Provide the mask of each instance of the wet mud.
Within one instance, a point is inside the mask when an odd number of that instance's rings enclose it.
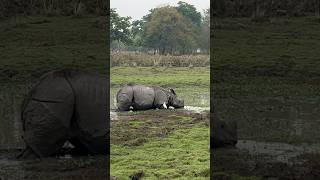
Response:
[[[90,156],[74,157],[68,154],[61,156],[54,157],[41,159],[27,160],[17,160],[16,157],[22,151],[18,149],[12,150],[0,150],[0,180],[41,180],[45,179],[50,180],[70,180],[93,179],[102,180],[107,179],[108,175],[106,168],[108,164],[107,156]]]

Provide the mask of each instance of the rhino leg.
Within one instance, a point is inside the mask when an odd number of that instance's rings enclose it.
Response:
[[[159,88],[155,88],[155,94],[154,105],[156,108],[163,109],[168,109],[168,99],[167,95],[164,91]]]
[[[33,153],[40,157],[50,156],[57,153],[67,139],[70,122],[73,112],[74,97],[73,92],[69,84],[61,73],[50,73],[40,81],[38,85],[33,88],[23,104],[21,118],[23,122],[23,129],[24,131],[23,138],[26,144],[26,149],[20,157],[26,157]]]
[[[133,91],[132,86],[126,86],[119,90],[119,92],[117,94],[117,104],[118,110],[123,111],[129,111],[131,106],[133,105]]]
[[[86,72],[73,72],[67,77],[74,91],[75,97],[75,101],[74,114],[71,125],[71,130],[72,134],[70,135],[73,139],[69,141],[74,145],[76,149],[86,154],[107,154],[109,145],[108,142],[109,124],[107,119],[108,117],[109,102],[107,102],[107,99],[109,88],[107,84],[108,79],[104,76],[100,76],[99,74]]]
[[[166,109],[168,109],[167,105],[165,104],[167,103],[163,103],[163,107]]]
[[[17,158],[20,159],[32,159],[39,158],[39,157],[31,148],[27,146],[18,156]]]

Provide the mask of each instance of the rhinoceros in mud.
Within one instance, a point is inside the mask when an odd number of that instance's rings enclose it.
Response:
[[[78,152],[88,154],[105,154],[109,153],[109,124],[107,120],[109,104],[107,100],[109,90],[107,77],[102,76],[97,74],[73,69],[67,69],[50,72],[41,77],[39,82],[34,86],[22,103],[22,109],[21,116],[24,134],[23,137],[26,147],[19,156],[20,158],[45,157],[55,155],[62,147],[66,141],[70,142]]]
[[[152,86],[152,87],[130,83],[123,87],[118,91],[116,99],[117,101],[117,106],[119,111],[128,111],[132,108],[134,110],[140,110],[155,109],[157,108],[162,109],[166,109],[170,106],[177,108],[184,108],[184,100],[179,100],[174,90],[170,89],[169,91],[159,87]]]
[[[237,123],[234,121],[227,122],[220,120],[217,115],[217,111],[216,113],[215,110],[214,105],[211,110],[211,126],[210,131],[211,129],[210,136],[211,136],[210,140],[210,144],[211,148],[225,147],[230,146],[235,146],[237,143],[238,138],[237,131]]]

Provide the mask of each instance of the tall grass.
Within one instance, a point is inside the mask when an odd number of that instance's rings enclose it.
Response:
[[[198,67],[202,67],[209,66],[210,62],[210,58],[209,55],[183,55],[179,56],[165,55],[152,55],[144,53],[126,52],[120,52],[118,53],[111,53],[111,65],[112,67],[119,66],[139,66],[146,67],[150,66],[181,67],[191,67],[189,66]]]

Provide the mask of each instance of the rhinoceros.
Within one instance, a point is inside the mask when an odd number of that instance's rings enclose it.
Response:
[[[225,147],[230,146],[235,146],[237,143],[238,138],[237,131],[237,123],[234,121],[227,122],[220,120],[221,119],[217,116],[217,112],[215,110],[214,106],[212,106],[211,109],[211,126],[210,131],[211,129],[210,136],[211,136],[210,140],[210,144],[211,148]]]
[[[73,69],[65,69],[50,72],[41,77],[39,82],[33,87],[22,103],[22,108],[21,117],[23,128],[23,137],[26,147],[19,156],[20,158],[37,157],[45,157],[54,155],[60,151],[65,142],[70,142],[78,152],[89,154],[109,154],[109,131],[108,114],[109,104],[107,99],[109,90],[107,77],[94,73]]]
[[[170,107],[179,108],[184,108],[184,100],[180,100],[173,89],[167,90],[160,87],[152,86],[148,86],[131,83],[124,86],[118,91],[116,99],[117,99],[117,107],[119,111],[140,110],[155,109],[157,108],[162,109],[166,109]]]

